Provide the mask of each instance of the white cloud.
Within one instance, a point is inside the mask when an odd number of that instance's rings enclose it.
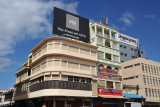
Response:
[[[47,17],[52,15],[53,7],[54,6],[58,7],[63,9],[77,14],[77,10],[78,2],[71,2],[65,3],[62,1],[54,1],[48,0],[50,1],[38,0],[0,0],[0,15],[1,13],[0,22],[0,56],[4,56],[8,54],[14,53],[14,47],[16,44],[16,42],[23,40],[27,38],[34,38],[40,36],[39,34],[42,32],[46,32],[51,34],[52,30],[52,25]]]
[[[124,13],[123,13],[119,19],[119,21],[123,22],[126,26],[131,26],[132,23],[135,18],[134,17],[130,12],[126,12]]]
[[[149,14],[148,15],[144,15],[145,18],[149,18],[154,19],[156,18],[156,15],[151,14],[153,15]]]
[[[0,57],[0,72],[4,72],[8,70],[4,67],[10,66],[12,63],[12,61],[8,58]]]

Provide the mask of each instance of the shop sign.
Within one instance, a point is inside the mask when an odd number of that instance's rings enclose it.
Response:
[[[118,74],[118,70],[116,69],[110,69],[103,67],[99,67],[99,72],[107,73],[114,74]]]
[[[109,74],[99,73],[98,76],[99,78],[104,79],[115,80],[122,81],[122,80],[121,76],[117,75]]]
[[[122,96],[122,90],[109,89],[99,88],[98,89],[98,94],[101,95],[115,95]]]

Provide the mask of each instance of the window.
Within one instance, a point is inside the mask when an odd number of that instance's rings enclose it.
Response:
[[[134,59],[134,56],[132,56],[132,59]]]
[[[158,88],[158,95],[160,99],[160,92]]]
[[[98,54],[98,58],[103,59],[104,59],[104,53],[99,51]]]
[[[158,67],[156,67],[157,69],[157,74],[159,74]]]
[[[148,64],[148,70],[150,74],[150,66]]]
[[[141,54],[143,54],[143,51],[141,51]]]
[[[39,82],[43,82],[44,80],[44,76],[40,77],[39,78]]]
[[[155,95],[157,98],[157,90],[155,88]]]
[[[155,86],[155,80],[153,76],[153,83]]]
[[[133,48],[130,49],[133,51]]]
[[[143,76],[144,84],[146,84],[146,79],[144,75]]]
[[[111,47],[110,42],[111,41],[107,40],[105,42],[105,46],[107,47]]]
[[[153,68],[151,64],[151,69],[153,75]]]
[[[106,81],[107,88],[113,89],[113,81]]]
[[[105,80],[98,80],[98,87],[105,88]]]
[[[28,76],[32,75],[31,74],[31,70],[28,70]]]
[[[158,87],[158,79],[156,77],[156,83]]]
[[[152,85],[152,79],[150,75],[150,82]]]
[[[115,82],[115,89],[117,89],[121,90],[122,89],[121,86],[121,82]]]
[[[151,98],[151,89],[149,89],[149,94]]]
[[[124,54],[125,58],[127,55],[128,54]]]
[[[86,81],[87,83],[91,83],[91,79],[89,78],[87,78]]]
[[[123,53],[120,54],[123,55]]]
[[[154,89],[152,89],[152,95],[154,98]]]
[[[78,77],[74,77],[74,82],[79,82],[80,78]]]
[[[105,59],[110,60],[111,60],[111,54],[105,53]]]
[[[73,76],[68,76],[68,81],[73,81]]]
[[[83,77],[81,77],[81,82],[84,83],[85,83],[85,78]]]
[[[154,72],[156,75],[156,69],[154,65]]]
[[[142,71],[144,71],[144,64],[142,64]]]
[[[145,87],[145,92],[147,98],[148,96],[147,87],[146,89]]]
[[[126,48],[126,46],[123,47]]]
[[[147,75],[147,81],[149,85],[149,77]]]
[[[122,47],[122,45],[119,46]]]
[[[145,63],[145,69],[147,74],[147,65]]]
[[[135,66],[139,66],[141,64],[139,63],[135,64],[133,65]]]
[[[134,66],[132,65],[128,65],[130,66],[125,66],[124,69],[130,68]]]

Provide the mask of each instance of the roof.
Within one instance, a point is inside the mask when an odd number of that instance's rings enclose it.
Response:
[[[123,94],[124,97],[131,98],[142,99],[142,98],[147,99],[145,97],[135,94]]]

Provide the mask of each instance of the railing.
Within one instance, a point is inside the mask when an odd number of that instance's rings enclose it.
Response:
[[[22,95],[22,94],[26,94],[27,92],[27,90],[21,91],[23,90],[17,90],[19,91],[15,91],[15,96]]]
[[[44,81],[30,86],[30,92],[32,92],[44,89],[66,89],[77,90],[81,90],[92,91],[92,84],[90,83],[85,83],[75,82],[63,81],[53,80],[51,81]]]

